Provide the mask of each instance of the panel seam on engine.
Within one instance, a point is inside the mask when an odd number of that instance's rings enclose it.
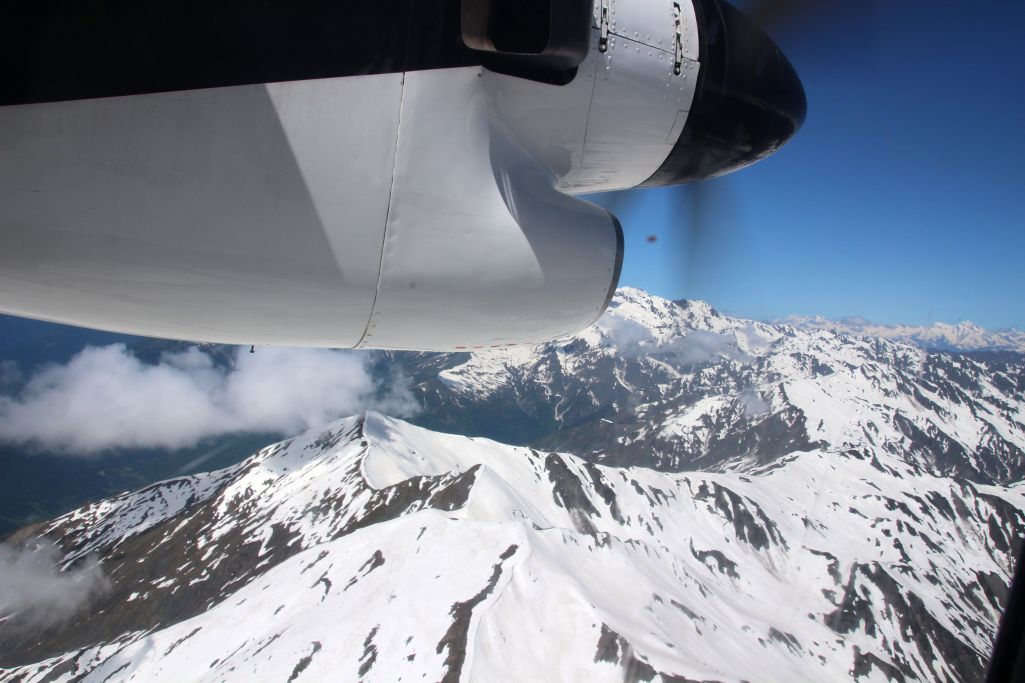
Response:
[[[595,59],[595,67],[592,76],[592,83],[590,95],[588,99],[587,113],[585,119],[583,140],[581,146],[581,160],[582,162],[586,154],[587,144],[587,136],[590,124],[590,119],[591,111],[594,99],[594,94],[597,88],[598,76],[600,72],[601,64],[603,53],[600,53]]]
[[[387,247],[390,222],[397,171],[397,159],[401,135],[405,88],[405,81],[406,73],[403,72],[400,83],[400,93],[395,142],[393,153],[392,172],[391,177],[379,261],[377,282],[375,288],[370,311],[365,328],[359,340],[353,347],[355,349],[362,348],[369,335],[376,311],[376,305],[383,277],[383,266],[385,251]]]

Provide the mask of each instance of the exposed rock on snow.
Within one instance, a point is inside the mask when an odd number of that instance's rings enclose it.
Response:
[[[702,302],[671,302],[627,287],[618,291],[603,319],[575,337],[534,347],[463,354],[426,354],[392,356],[412,377],[424,411],[415,421],[428,428],[472,434],[570,452],[603,464],[648,466],[667,471],[726,470],[760,467],[815,447],[893,455],[934,474],[964,477],[980,483],[1013,483],[1025,477],[1025,354],[977,358],[947,353],[930,353],[908,343],[857,337],[825,330],[803,331],[785,324],[765,324],[724,316]]]
[[[405,370],[424,409],[416,426],[373,413],[347,418],[262,450],[236,467],[161,483],[83,508],[15,536],[21,542],[41,535],[58,545],[65,569],[98,560],[107,589],[71,619],[43,624],[17,612],[0,615],[0,681],[285,680],[673,681],[980,680],[1025,530],[1025,356],[1015,353],[981,356],[928,352],[910,343],[731,318],[700,302],[673,302],[623,288],[599,323],[573,337],[534,347],[456,354],[381,354],[382,371]],[[446,430],[495,437],[522,445],[438,433]]]
[[[88,611],[59,627],[28,632],[14,614],[0,624],[3,680],[314,680],[363,677],[367,680],[661,680],[779,681],[922,679],[977,680],[984,667],[1010,575],[1011,554],[1025,531],[1025,488],[1001,488],[934,476],[896,455],[817,449],[742,473],[672,473],[595,465],[576,457],[432,432],[370,412],[269,447],[233,469],[163,483],[71,513],[50,523],[42,532],[62,545],[69,564],[86,552],[99,556],[112,588]]]

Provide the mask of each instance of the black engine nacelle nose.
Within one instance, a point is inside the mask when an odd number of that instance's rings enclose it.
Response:
[[[700,69],[694,98],[684,129],[670,154],[660,168],[642,186],[659,186],[691,182],[726,174],[749,165],[773,153],[789,140],[803,123],[807,107],[804,89],[793,67],[778,46],[747,16],[723,0],[694,0],[699,27]]]

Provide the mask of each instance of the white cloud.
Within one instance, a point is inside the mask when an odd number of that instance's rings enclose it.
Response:
[[[58,567],[63,555],[58,548],[49,542],[42,542],[32,547],[18,548],[0,542],[0,615],[15,615],[31,623],[43,625],[62,621],[87,605],[91,600],[109,587],[109,582],[94,558],[87,558],[77,566],[63,571]]]
[[[770,404],[753,388],[748,388],[740,393],[739,398],[742,407],[746,415],[751,418],[760,417],[768,414],[771,410]]]
[[[625,356],[632,357],[658,353],[675,355],[677,362],[686,365],[697,365],[724,359],[749,361],[750,357],[739,348],[736,334],[731,332],[720,333],[702,330],[691,330],[686,334],[666,340],[657,340],[649,329],[639,322],[619,315],[613,312],[608,312],[599,319],[596,326],[606,342],[614,347]]]
[[[608,342],[625,352],[639,351],[640,347],[652,344],[655,340],[649,329],[637,321],[608,312],[597,321],[598,328]]]
[[[15,386],[21,383],[24,378],[22,373],[16,362],[10,360],[0,361],[0,390]]]
[[[661,346],[660,351],[676,353],[679,362],[686,364],[700,364],[725,359],[745,361],[751,360],[744,352],[739,349],[735,335],[731,333],[719,333],[701,330],[692,330],[685,336],[677,338]]]
[[[188,447],[206,437],[239,432],[268,432],[293,433],[369,407],[398,416],[409,416],[418,408],[407,387],[398,381],[382,387],[374,382],[367,368],[367,355],[352,352],[310,349],[261,348],[254,354],[238,349],[231,368],[218,367],[209,354],[194,346],[180,353],[165,354],[156,365],[143,363],[120,344],[103,347],[87,347],[64,365],[50,365],[31,377],[17,396],[0,396],[0,439],[33,445],[67,454],[90,454],[113,448]]]

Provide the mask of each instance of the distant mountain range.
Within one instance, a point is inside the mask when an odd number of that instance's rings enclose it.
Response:
[[[987,330],[969,321],[952,324],[939,322],[924,326],[877,324],[860,317],[846,317],[835,321],[818,316],[791,316],[779,321],[803,330],[827,330],[853,336],[882,338],[908,342],[930,350],[965,351],[1008,351],[1025,352],[1025,331],[1013,329]]]
[[[673,302],[623,288],[600,321],[578,335],[535,347],[459,354],[379,353],[375,372],[405,374],[422,409],[411,424],[373,413],[349,417],[266,448],[227,469],[173,479],[92,504],[17,532],[7,539],[26,567],[32,546],[49,547],[64,571],[44,578],[52,592],[80,595],[76,612],[42,619],[39,605],[23,604],[0,618],[0,681],[194,680],[480,680],[695,681],[981,680],[1025,528],[1025,355],[934,353],[907,342],[728,317],[697,301]]]
[[[628,288],[619,290],[602,320],[573,338],[534,347],[469,354],[387,354],[382,360],[384,367],[401,366],[410,377],[424,409],[414,422],[429,428],[572,452],[600,464],[645,466],[668,471],[739,469],[770,464],[793,453],[819,447],[896,455],[937,476],[956,476],[983,483],[1008,484],[1025,478],[1025,354],[979,358],[925,351],[909,343],[821,330],[803,330],[785,323],[761,323],[722,315],[703,302],[673,302]]]

